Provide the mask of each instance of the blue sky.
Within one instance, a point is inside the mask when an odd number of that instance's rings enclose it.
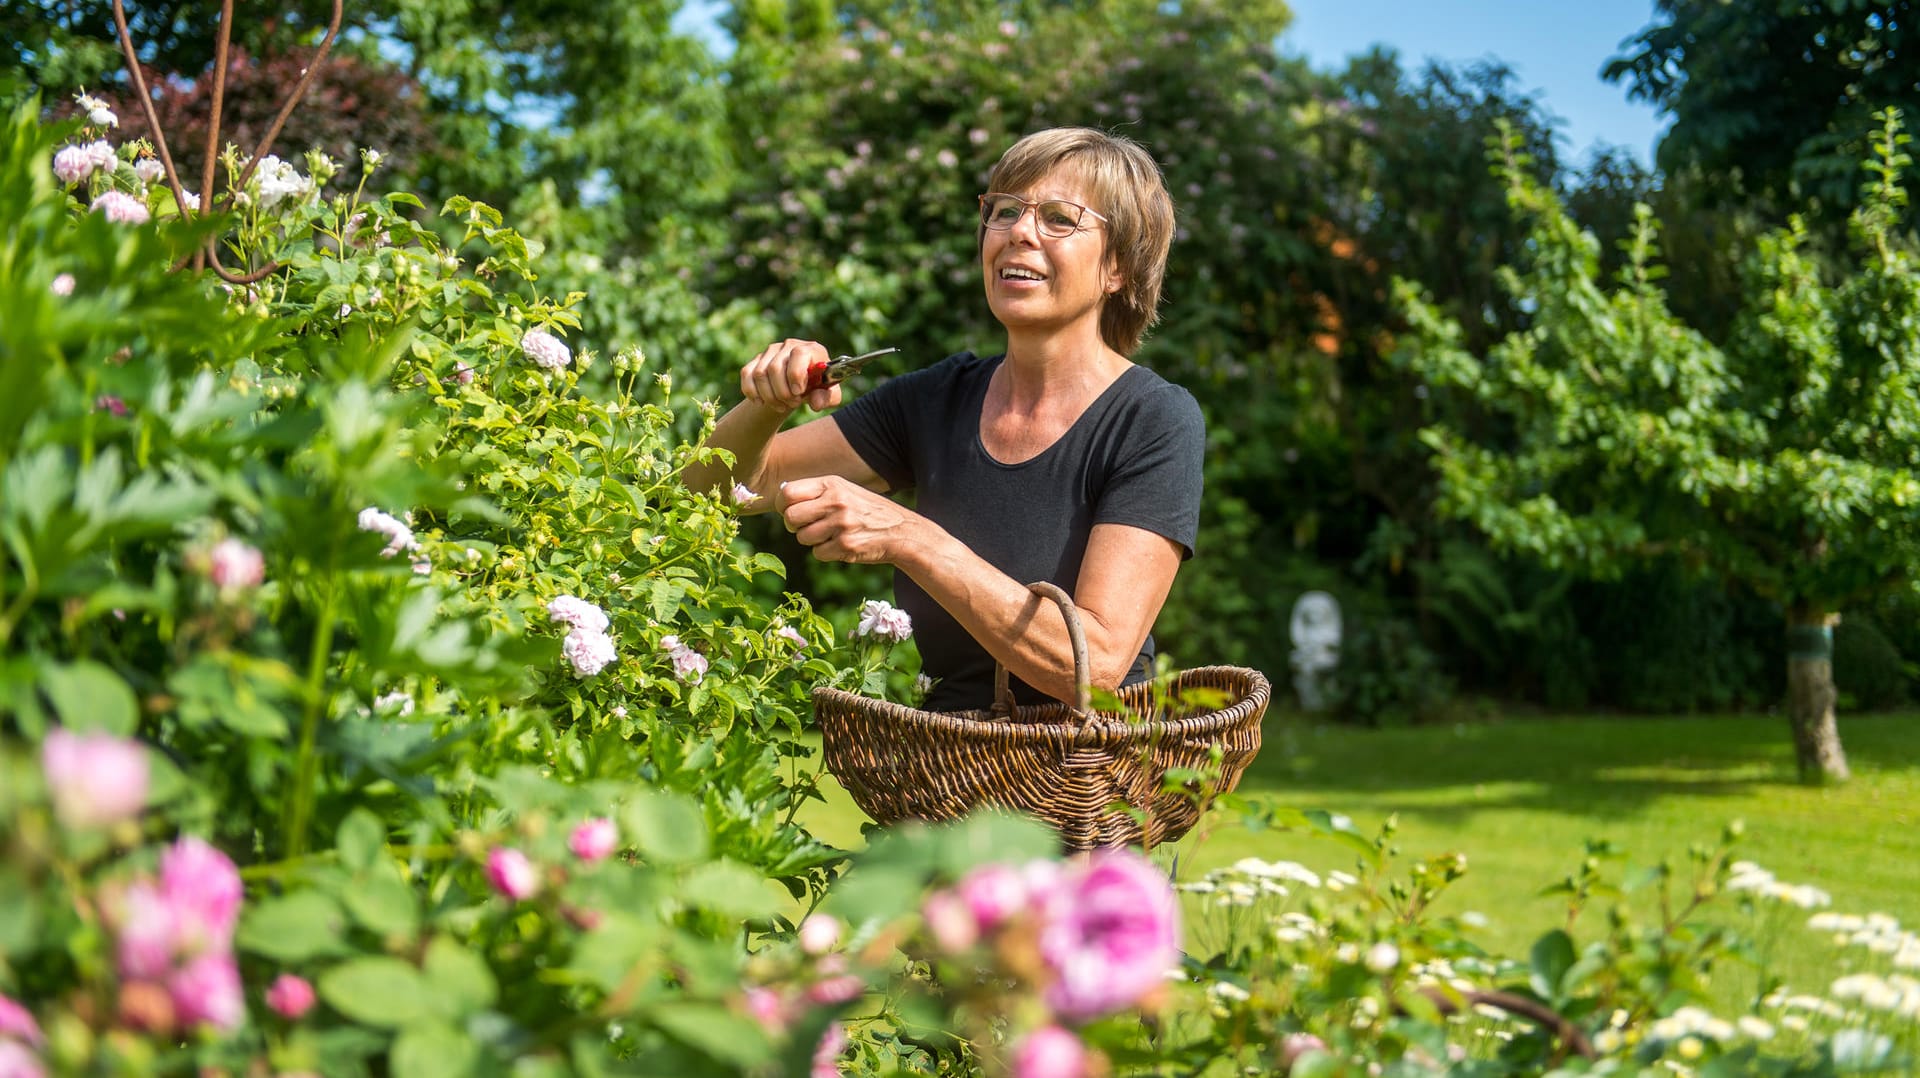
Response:
[[[1651,161],[1652,147],[1668,122],[1649,105],[1628,100],[1623,86],[1603,82],[1598,72],[1623,42],[1652,21],[1651,0],[1291,0],[1295,20],[1279,41],[1283,51],[1306,57],[1316,68],[1333,68],[1377,42],[1398,50],[1403,68],[1416,69],[1428,58],[1456,62],[1496,56],[1515,71],[1520,86],[1535,93],[1560,121],[1565,160],[1581,164],[1597,141],[1625,147],[1643,162]]]
[[[1284,51],[1305,56],[1316,68],[1335,68],[1377,42],[1399,51],[1403,68],[1416,69],[1428,58],[1455,63],[1496,56],[1514,70],[1522,88],[1534,92],[1561,122],[1563,161],[1582,164],[1597,142],[1624,147],[1645,163],[1651,160],[1653,146],[1667,122],[1649,105],[1628,101],[1623,87],[1602,82],[1598,71],[1621,43],[1651,21],[1653,0],[1290,0],[1295,19],[1278,43]],[[725,0],[688,0],[676,23],[724,49],[713,21]]]

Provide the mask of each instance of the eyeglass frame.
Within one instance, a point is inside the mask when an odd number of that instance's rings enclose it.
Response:
[[[1033,212],[1037,230],[1043,235],[1055,239],[1067,238],[1084,229],[1084,215],[1091,214],[1103,224],[1110,223],[1111,219],[1106,215],[1085,205],[1065,199],[1053,198],[1035,201],[1025,199],[1011,193],[990,191],[977,196],[980,212],[980,226],[984,229],[996,231],[1011,231],[1029,211]],[[1067,232],[1059,234],[1052,233],[1039,214],[1039,208],[1050,203],[1058,203],[1071,206],[1081,211],[1082,215]],[[986,201],[990,198],[1007,198],[1019,203],[1022,207],[1021,214],[1001,227],[989,222],[986,210]]]

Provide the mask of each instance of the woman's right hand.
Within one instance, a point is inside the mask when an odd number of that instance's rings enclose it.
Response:
[[[741,370],[741,389],[744,398],[783,413],[791,413],[803,403],[819,412],[836,407],[843,401],[840,386],[832,385],[811,391],[807,390],[809,371],[815,364],[825,364],[829,358],[828,350],[818,342],[791,338],[766,347]]]

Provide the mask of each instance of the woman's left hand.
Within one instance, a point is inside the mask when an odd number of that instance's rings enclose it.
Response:
[[[884,496],[838,476],[827,475],[787,481],[775,495],[775,508],[783,515],[787,529],[820,560],[867,564],[896,563],[924,519]]]

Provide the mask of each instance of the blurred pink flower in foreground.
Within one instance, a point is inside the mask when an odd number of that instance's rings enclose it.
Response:
[[[539,891],[540,881],[538,869],[522,852],[510,847],[499,847],[490,852],[485,868],[487,878],[496,891],[514,902],[529,898]]]
[[[1058,1015],[1073,1021],[1087,1020],[1136,1003],[1164,980],[1166,972],[1178,963],[1179,915],[1177,900],[1166,875],[1148,860],[1128,849],[1097,850],[1085,865],[1068,868],[1047,897],[1039,940],[1040,955],[1055,979],[1045,989],[1045,999]]]
[[[41,1046],[44,1042],[42,1033],[33,1015],[20,1004],[4,995],[0,995],[0,1038],[11,1037],[33,1046]]]
[[[44,1078],[45,1072],[35,1054],[26,1046],[14,1041],[0,1038],[0,1078]]]
[[[1029,903],[1028,886],[1018,869],[1004,864],[990,864],[976,868],[961,879],[956,889],[959,896],[973,916],[980,931],[990,931],[1024,909]]]
[[[208,953],[193,959],[174,973],[167,983],[177,1018],[184,1025],[206,1024],[222,1031],[230,1031],[239,1027],[245,1019],[245,1005],[242,984],[235,960],[230,953]]]
[[[179,951],[185,953],[228,950],[245,891],[237,870],[228,856],[195,836],[184,837],[162,854],[160,861],[160,893],[174,915]]]
[[[569,847],[576,856],[587,862],[597,862],[611,855],[618,846],[618,828],[612,820],[604,817],[590,818],[577,826],[569,835]]]
[[[80,829],[107,826],[136,815],[145,807],[149,783],[149,761],[146,749],[139,742],[105,733],[75,734],[61,727],[50,728],[42,745],[42,766],[58,818],[66,827]]]
[[[798,930],[798,940],[803,952],[810,955],[821,955],[832,949],[840,939],[842,927],[838,919],[828,914],[814,913],[805,918]]]
[[[744,990],[743,1003],[748,1015],[769,1034],[778,1034],[784,1031],[788,1020],[787,1007],[780,993],[773,989],[763,986],[751,986]]]
[[[210,553],[209,577],[214,584],[223,589],[258,587],[264,581],[264,558],[258,549],[240,540],[228,537],[215,544]]]
[[[842,1022],[835,1021],[826,1028],[812,1058],[809,1078],[836,1078],[839,1073],[837,1059],[849,1044]]]
[[[317,999],[311,984],[299,976],[289,973],[281,973],[265,993],[265,1000],[270,1008],[290,1020],[298,1020],[311,1009]]]
[[[1072,1033],[1056,1025],[1047,1025],[1028,1034],[1015,1048],[1011,1061],[1011,1078],[1083,1078],[1088,1072],[1088,1053],[1078,1038]]]
[[[76,282],[74,276],[69,273],[62,273],[55,277],[50,286],[53,295],[64,297],[72,295]]]

